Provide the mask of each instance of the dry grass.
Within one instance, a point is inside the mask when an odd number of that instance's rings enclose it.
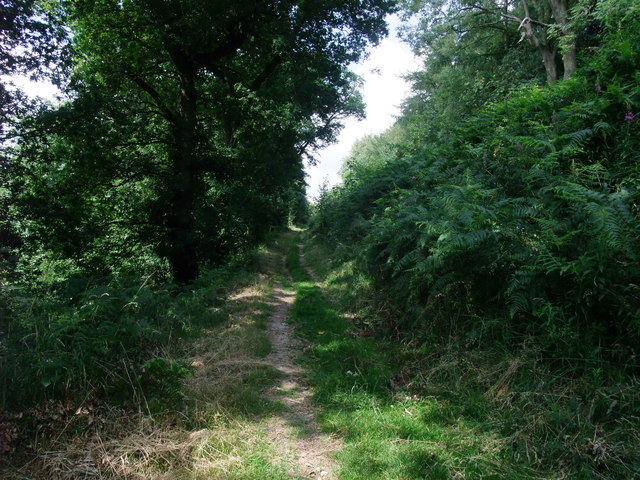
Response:
[[[96,479],[166,480],[185,479],[220,479],[235,478],[237,473],[248,469],[247,452],[265,452],[265,456],[269,455],[269,447],[259,426],[250,422],[230,422],[221,417],[208,428],[192,431],[182,428],[172,428],[166,424],[158,424],[153,429],[144,430],[142,422],[134,432],[120,437],[107,439],[96,433],[89,436],[76,436],[70,443],[55,450],[41,451],[34,462],[3,477],[11,480],[24,479],[26,475],[32,478],[57,480]]]
[[[450,399],[454,408],[462,415],[471,415],[479,420],[485,429],[499,432],[515,459],[541,472],[556,472],[543,478],[562,479],[577,478],[580,467],[595,473],[594,479],[640,478],[640,433],[637,407],[640,403],[640,390],[632,383],[596,383],[594,379],[584,376],[562,375],[551,371],[546,360],[540,357],[539,352],[524,349],[516,354],[500,356],[490,351],[462,351],[452,348],[440,350],[439,355],[430,355],[406,367],[399,379],[424,395]]]
[[[228,321],[182,348],[181,360],[192,366],[192,375],[185,381],[181,393],[184,399],[182,408],[153,416],[138,414],[123,415],[122,411],[104,409],[101,414],[82,430],[68,428],[48,438],[39,438],[33,446],[29,462],[0,472],[0,476],[9,480],[29,478],[58,480],[77,479],[125,479],[146,480],[179,479],[230,479],[256,468],[249,463],[261,454],[265,459],[273,454],[260,424],[246,415],[237,415],[246,407],[247,389],[260,389],[259,382],[252,386],[252,376],[269,377],[263,358],[268,352],[268,340],[263,328],[271,310],[269,302],[271,287],[268,277],[261,275],[250,285],[232,292],[223,308],[229,315]]]

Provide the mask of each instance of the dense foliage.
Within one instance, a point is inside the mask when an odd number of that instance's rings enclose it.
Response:
[[[441,33],[441,22],[422,23],[412,34],[421,50],[426,42],[431,50],[424,71],[414,74],[414,96],[406,101],[404,115],[392,129],[378,136],[361,140],[345,163],[343,185],[323,195],[316,208],[314,229],[357,255],[358,263],[382,294],[380,301],[402,315],[393,315],[398,328],[423,338],[462,334],[471,345],[498,338],[516,346],[532,336],[543,339],[545,348],[569,356],[601,355],[635,372],[640,330],[638,172],[637,154],[640,142],[637,114],[640,104],[637,2],[600,1],[586,15],[582,2],[575,6],[574,26],[597,24],[599,33],[579,53],[580,69],[569,79],[540,86],[539,70],[531,70],[528,77],[512,75],[514,66],[528,64],[531,52],[517,46],[493,52],[494,62],[483,68],[474,56],[478,49],[493,50],[506,33],[500,28],[478,45],[478,32],[462,36],[454,26]],[[471,6],[460,1],[457,25],[477,21],[480,2]],[[481,90],[459,86],[482,85]]]
[[[301,161],[317,147],[333,138],[343,116],[359,113],[361,106],[346,65],[360,57],[367,42],[375,42],[385,31],[383,15],[389,8],[389,1],[308,4],[256,2],[229,4],[205,2],[104,2],[60,2],[71,32],[72,77],[66,89],[72,100],[25,122],[12,166],[16,169],[14,189],[24,237],[30,237],[29,247],[50,251],[54,257],[71,258],[100,273],[118,268],[117,258],[136,256],[148,244],[155,255],[168,261],[173,278],[184,283],[195,278],[202,261],[217,264],[263,237],[272,225],[282,225],[305,188]]]
[[[53,79],[63,93],[57,105],[31,100],[10,85],[1,88],[3,156],[0,165],[0,314],[1,396],[3,409],[24,409],[40,401],[86,398],[92,401],[130,404],[150,399],[140,389],[154,370],[170,382],[184,373],[181,367],[156,360],[169,339],[188,331],[191,323],[202,317],[215,324],[215,315],[190,311],[191,306],[224,297],[224,289],[216,279],[227,278],[232,264],[237,269],[270,231],[306,216],[304,164],[319,147],[333,140],[345,116],[362,114],[362,103],[349,65],[386,34],[385,15],[394,7],[390,0],[262,1],[147,0],[141,1],[53,1],[11,0],[0,8],[0,74],[22,74]]]
[[[543,21],[536,33],[555,54],[554,65],[566,74],[565,54],[575,47],[575,70],[565,79],[553,78],[540,60],[542,49],[518,40],[516,27],[504,15],[522,19],[525,4],[537,20],[554,1],[460,1],[406,1],[409,10],[420,15],[415,29],[406,33],[424,59],[424,68],[412,75],[414,95],[405,102],[402,116],[390,130],[357,143],[343,165],[343,184],[322,194],[314,209],[311,230],[317,241],[335,254],[327,283],[347,307],[356,327],[401,340],[410,357],[395,380],[419,398],[435,398],[460,407],[454,425],[478,416],[503,439],[504,454],[533,471],[513,473],[513,478],[632,479],[640,474],[637,432],[640,427],[638,386],[640,331],[640,224],[639,200],[640,98],[640,3],[633,1],[563,2],[571,13],[564,26],[557,17]],[[490,478],[486,469],[473,478]]]
[[[60,411],[73,416],[77,406],[158,412],[181,400],[180,387],[190,368],[163,355],[176,339],[221,323],[226,284],[253,259],[252,249],[274,229],[306,217],[303,162],[335,137],[343,117],[363,113],[349,65],[387,32],[383,17],[398,5],[414,20],[404,33],[425,66],[411,75],[414,90],[396,124],[385,133],[358,141],[343,168],[343,185],[323,193],[312,211],[311,232],[335,250],[333,261],[351,275],[348,287],[368,316],[350,330],[313,287],[296,310],[317,318],[308,333],[332,344],[335,335],[354,345],[370,345],[359,354],[327,355],[338,371],[368,360],[376,342],[360,326],[403,340],[397,374],[374,375],[380,398],[405,392],[454,403],[459,415],[482,421],[487,433],[503,438],[500,454],[526,459],[531,472],[558,471],[557,478],[623,478],[637,476],[638,391],[640,328],[640,169],[640,3],[636,0],[320,0],[316,1],[96,0],[11,0],[0,8],[0,74],[25,74],[53,79],[65,96],[57,106],[30,100],[7,84],[0,88],[0,389],[0,453],[12,453],[18,433],[40,434]],[[350,370],[330,376],[334,386],[350,384]],[[493,420],[487,412],[491,405],[511,413]],[[416,468],[434,459],[420,456]]]

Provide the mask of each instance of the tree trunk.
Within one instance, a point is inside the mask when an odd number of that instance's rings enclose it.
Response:
[[[166,218],[166,224],[168,232],[168,257],[175,280],[181,283],[186,283],[196,279],[198,272],[198,261],[195,230],[194,214],[195,196],[198,190],[199,179],[195,157],[196,143],[196,127],[197,123],[196,108],[195,69],[187,69],[181,72],[180,81],[181,87],[180,110],[172,131],[173,145],[170,157],[172,164],[173,176],[170,180],[170,203]]]
[[[556,56],[556,49],[548,46],[540,48],[544,65],[546,71],[547,77],[547,82],[550,83],[557,81],[558,77],[557,73]]]
[[[562,36],[565,37],[563,43],[568,43],[563,49],[563,55],[562,57],[564,69],[564,78],[567,79],[577,70],[577,60],[575,38],[569,27],[568,8],[568,0],[549,0],[553,15],[556,21],[561,28]]]
[[[524,8],[525,16],[520,25],[520,30],[524,38],[528,40],[531,45],[540,51],[547,76],[547,81],[550,83],[557,81],[556,48],[549,43],[545,32],[539,37],[534,26],[534,20],[531,19],[528,5],[526,0],[522,0],[523,10]]]
[[[575,45],[568,50],[564,53],[562,58],[564,67],[564,79],[569,78],[577,69],[577,55]]]

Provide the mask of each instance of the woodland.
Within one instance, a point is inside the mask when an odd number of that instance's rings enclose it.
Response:
[[[313,478],[278,467],[254,422],[279,410],[259,396],[279,375],[260,362],[273,348],[266,333],[277,283],[296,291],[290,320],[306,343],[300,357],[322,430],[345,442],[335,457],[339,479],[640,479],[640,0],[9,0],[0,6],[0,473],[6,478],[159,478],[282,479]],[[389,33],[385,18],[393,12],[406,21],[401,35],[421,60],[421,68],[408,75],[412,88],[393,127],[358,141],[343,164],[341,184],[307,201],[304,167],[319,149],[335,141],[345,118],[364,115],[359,79],[348,68]],[[11,84],[15,74],[51,81],[63,93],[58,103],[32,98]],[[128,450],[115,439],[127,430],[151,443]],[[319,277],[315,286],[298,260],[298,243],[305,244],[306,261]],[[206,389],[195,352],[222,367],[207,374]],[[71,448],[91,442],[97,445],[90,455]],[[237,291],[253,287],[248,300]]]

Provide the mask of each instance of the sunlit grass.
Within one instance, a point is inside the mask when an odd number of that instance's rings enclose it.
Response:
[[[297,328],[312,344],[300,360],[307,366],[307,377],[315,392],[314,399],[322,409],[320,421],[323,428],[344,438],[344,446],[337,455],[340,466],[339,476],[341,480],[390,479],[416,480],[421,479],[509,479],[541,478],[530,470],[510,460],[508,453],[508,439],[485,424],[479,417],[444,398],[416,396],[393,384],[408,353],[400,345],[359,334],[334,304],[311,280],[297,260],[297,238],[290,240],[291,249],[287,259],[287,265],[292,274],[296,291],[296,302],[291,314]],[[344,282],[339,288],[353,281],[352,271],[341,269]],[[335,290],[336,282],[327,269],[326,283]]]
[[[4,469],[0,476],[8,479],[39,478],[56,479],[79,478],[196,479],[233,479],[278,480],[291,479],[290,467],[268,435],[266,419],[279,415],[283,407],[278,401],[266,398],[264,393],[282,377],[282,373],[264,361],[271,349],[267,331],[269,319],[274,309],[272,302],[273,281],[270,263],[279,264],[274,253],[264,248],[260,253],[262,263],[257,272],[240,274],[224,285],[212,284],[205,277],[196,283],[187,301],[180,298],[168,303],[177,321],[184,323],[184,335],[173,340],[161,353],[168,366],[174,363],[188,367],[188,378],[177,383],[175,391],[178,401],[158,401],[153,397],[143,398],[143,405],[154,405],[137,413],[117,409],[94,411],[90,407],[81,415],[75,415],[72,423],[57,431],[53,425],[47,426],[56,433],[51,439],[42,434],[33,446],[34,456],[28,465]],[[84,417],[91,418],[81,430],[75,425]]]
[[[324,294],[337,308],[342,316],[348,315],[349,319],[356,319],[360,325],[367,325],[372,314],[370,299],[374,293],[370,281],[357,268],[347,251],[348,247],[340,245],[332,251],[325,244],[306,237],[305,257],[307,262],[312,265],[315,272],[323,282]]]

